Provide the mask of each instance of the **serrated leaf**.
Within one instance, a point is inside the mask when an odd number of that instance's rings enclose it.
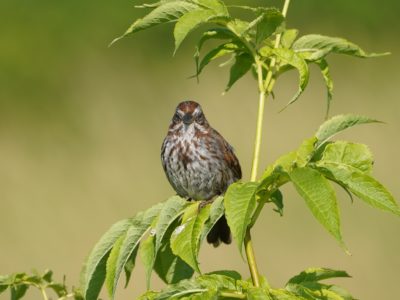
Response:
[[[293,67],[298,71],[299,75],[299,88],[297,92],[288,103],[285,108],[291,104],[295,102],[308,85],[309,75],[309,71],[308,66],[305,60],[301,56],[291,49],[279,48],[271,50],[277,56],[278,60]]]
[[[256,29],[256,35],[255,40],[257,45],[259,45],[267,38],[271,36],[275,33],[278,33],[282,31],[284,26],[284,22],[285,18],[279,10],[274,8],[266,8],[256,20],[257,20],[256,25],[255,23]]]
[[[213,202],[210,207],[209,217],[205,223],[204,226],[201,238],[201,240],[203,240],[211,230],[217,222],[224,214],[225,209],[224,208],[223,199],[225,199],[221,196],[216,198]]]
[[[232,66],[230,70],[230,76],[229,81],[226,88],[225,87],[225,92],[226,92],[232,87],[234,83],[242,77],[250,70],[253,63],[253,59],[249,54],[245,53],[240,53],[242,54],[237,54],[235,57],[235,62]]]
[[[179,19],[176,24],[174,29],[175,47],[175,52],[177,51],[182,42],[189,33],[197,27],[202,24],[208,21],[211,17],[216,16],[215,12],[211,10],[207,9],[199,9],[191,11],[186,13],[181,17]]]
[[[150,289],[151,275],[155,261],[155,236],[150,234],[145,240],[140,243],[139,249],[139,253],[145,269],[146,283],[147,289]]]
[[[232,278],[232,279],[237,280],[241,280],[242,278],[241,274],[236,271],[232,270],[220,270],[216,271],[210,272],[204,275],[210,275],[214,274],[221,275]]]
[[[375,57],[390,54],[388,53],[367,53],[363,50],[357,45],[347,40],[342,38],[325,36],[317,34],[311,34],[300,37],[293,45],[293,49],[300,51],[306,51],[310,54],[305,59],[312,61],[318,60],[324,57],[330,53],[334,53],[345,54],[353,56],[365,58],[370,57]]]
[[[329,115],[331,100],[332,102],[333,90],[333,83],[332,79],[330,75],[329,66],[326,60],[322,59],[316,62],[321,71],[327,90],[327,107],[325,117],[327,119]]]
[[[212,10],[216,13],[222,15],[229,16],[229,14],[226,6],[224,2],[220,0],[190,0],[193,2],[197,4],[201,7],[206,8]]]
[[[135,266],[136,259],[138,251],[138,248],[135,248],[127,262],[124,267],[125,277],[126,278],[124,288],[127,288],[128,285],[131,277],[132,272]]]
[[[113,246],[120,236],[125,234],[125,233],[131,224],[132,219],[124,219],[113,225],[102,237],[92,250],[82,271],[82,289],[85,299],[89,300],[93,299],[96,300],[104,281],[106,272],[106,264],[107,258]]]
[[[159,213],[164,203],[159,204],[154,206],[149,209],[142,214],[138,216],[134,219],[126,232],[126,235],[124,239],[120,248],[118,258],[116,261],[116,265],[114,274],[114,278],[109,278],[114,283],[109,294],[114,295],[119,279],[120,275],[123,270],[125,265],[128,261],[132,254],[138,246],[141,240],[148,231],[153,221]]]
[[[283,48],[291,48],[291,47],[293,44],[298,35],[298,30],[296,29],[287,29],[282,33],[281,40],[281,44]]]
[[[197,44],[197,52],[195,53],[199,54],[200,50],[201,50],[205,42],[211,39],[221,39],[223,40],[228,39],[232,39],[236,38],[236,36],[233,32],[226,28],[213,28],[206,31],[202,34],[202,36]]]
[[[305,201],[308,207],[314,216],[337,240],[342,246],[344,245],[340,231],[340,226],[339,211],[337,205],[336,196],[332,187],[326,179],[317,171],[308,167],[296,168],[289,174],[290,178],[299,194]]]
[[[347,277],[347,278],[351,277],[346,271],[330,269],[328,268],[308,268],[297,275],[289,279],[288,283],[292,283],[301,284],[307,282],[316,282],[322,280],[333,278],[340,278]]]
[[[241,38],[243,34],[244,33],[245,33],[248,28],[250,23],[246,21],[239,19],[231,19],[226,25],[227,28],[233,32],[236,36]]]
[[[316,164],[328,177],[342,184],[355,195],[368,204],[376,208],[391,212],[397,215],[400,215],[400,209],[394,198],[386,188],[374,178],[353,167],[344,164],[321,161]]]
[[[323,144],[335,135],[340,132],[348,128],[361,124],[376,123],[380,123],[380,121],[365,116],[349,114],[344,115],[337,115],[326,121],[321,125],[315,135],[318,139],[317,144],[317,148]]]
[[[159,277],[167,284],[174,284],[184,279],[191,278],[194,272],[194,270],[179,257],[173,254],[170,245],[171,235],[175,228],[177,224],[179,224],[177,219],[169,228],[163,239],[161,247],[157,254],[156,260],[154,266],[154,268]]]
[[[296,152],[296,165],[299,167],[304,167],[311,159],[315,151],[315,143],[317,142],[317,138],[315,136],[304,141],[303,142]]]
[[[205,66],[206,66],[212,61],[228,54],[232,54],[233,53],[239,49],[238,45],[234,43],[227,43],[220,45],[213,49],[208,52],[203,58],[199,64],[197,59],[196,61],[197,65],[196,70],[197,68],[196,76],[197,76],[201,73]]]
[[[366,173],[370,173],[372,169],[373,161],[373,157],[371,152],[366,145],[342,141],[336,141],[336,142],[328,144],[325,148],[322,156],[321,161],[328,163],[341,164],[356,168],[360,171]]]
[[[122,244],[125,238],[125,235],[121,235],[117,240],[114,244],[114,245],[108,257],[106,265],[106,275],[105,284],[109,295],[113,300],[113,296],[114,292],[113,290],[114,286],[114,281],[116,269],[116,265],[120,252]]]
[[[184,207],[187,207],[188,203],[186,200],[178,196],[174,196],[169,198],[165,204],[160,212],[155,230],[156,234],[156,238],[155,253],[157,253],[161,247],[161,243],[167,231],[171,225],[178,217],[182,215]]]
[[[110,45],[114,44],[117,41],[126,36],[142,30],[144,30],[160,24],[168,22],[175,21],[180,18],[184,14],[193,10],[198,9],[199,6],[192,2],[185,1],[181,0],[174,1],[162,2],[162,5],[156,7],[148,14],[142,18],[135,21],[128,29],[123,35],[113,40]]]
[[[178,256],[196,271],[201,274],[198,264],[198,254],[200,243],[200,239],[203,228],[205,223],[208,218],[210,209],[209,204],[199,210],[197,214],[193,215],[185,220],[183,217],[182,225],[176,228],[171,237],[171,248],[174,254]]]
[[[254,182],[249,182],[245,183],[237,182],[229,186],[224,198],[225,212],[228,224],[231,230],[233,238],[236,242],[242,256],[243,255],[242,251],[244,239],[246,234],[247,228],[249,225],[256,206],[256,194],[258,186],[258,183]]]

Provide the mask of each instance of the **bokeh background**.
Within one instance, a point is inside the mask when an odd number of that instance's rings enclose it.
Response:
[[[187,40],[174,58],[171,26],[163,26],[124,40],[111,48],[106,47],[112,39],[123,32],[131,22],[144,12],[134,8],[131,0],[100,1],[1,0],[0,8],[0,274],[37,269],[51,268],[59,281],[65,273],[68,285],[76,285],[82,262],[99,237],[114,223],[169,197],[173,192],[164,176],[159,159],[160,146],[176,104],[183,99],[194,99],[201,102],[209,120],[234,146],[241,161],[246,179],[249,175],[254,133],[257,102],[256,84],[250,76],[246,77],[225,96],[221,94],[227,81],[227,71],[214,65],[204,72],[199,84],[193,79],[186,79],[195,72],[192,57],[196,33]],[[346,37],[370,51],[392,51],[392,56],[367,60],[335,56],[329,58],[336,91],[331,114],[355,112],[384,120],[387,124],[361,126],[345,133],[339,137],[368,144],[376,155],[375,175],[400,199],[398,150],[400,146],[399,55],[400,51],[398,17],[400,2],[393,0],[382,1],[311,0],[291,2],[288,26],[299,28],[302,34],[315,33]],[[397,299],[400,276],[400,248],[399,219],[387,213],[373,210],[358,200],[351,204],[346,195],[339,192],[344,239],[353,255],[349,257],[312,217],[291,186],[285,186],[285,217],[279,217],[270,208],[265,209],[253,233],[260,268],[274,286],[282,286],[289,277],[309,266],[323,266],[347,270],[354,278],[336,281],[349,289],[358,299]],[[267,107],[261,165],[266,166],[282,154],[296,148],[302,140],[310,136],[323,120],[326,93],[318,69],[312,68],[310,86],[298,102],[282,113],[277,112],[296,90],[296,73],[285,75],[275,88],[276,100],[268,103]],[[201,250],[201,266],[203,270],[236,269],[248,276],[247,266],[239,256],[235,246],[223,246],[216,249],[204,244]],[[128,290],[119,289],[117,299],[131,299],[143,292],[145,287],[142,267],[139,263]],[[255,3],[281,6],[283,1],[250,1]],[[27,299],[39,299],[39,293],[31,291]],[[154,289],[163,285],[154,276]],[[0,299],[7,299],[9,294],[2,294]]]

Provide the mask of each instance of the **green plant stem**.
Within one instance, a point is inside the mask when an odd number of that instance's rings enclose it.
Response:
[[[48,300],[48,298],[45,288],[41,287],[40,286],[40,290],[44,300]]]
[[[249,227],[246,232],[246,235],[244,241],[246,255],[249,268],[253,284],[256,287],[260,287],[260,282],[258,268],[256,261],[254,249],[252,245],[251,235]]]
[[[256,133],[254,147],[253,158],[251,172],[250,181],[256,181],[258,170],[262,135],[263,115],[264,117],[265,100],[272,90],[275,81],[273,77],[273,69],[276,64],[276,60],[272,58],[265,81],[263,81],[263,72],[262,63],[257,56],[255,58],[257,69],[259,94],[258,115],[257,113]],[[250,230],[251,226],[247,228],[244,244],[247,260],[253,284],[256,288],[260,286],[259,274],[257,264],[256,262],[254,249],[252,243]],[[290,2],[290,0],[285,0],[282,12],[283,16],[286,16]],[[277,34],[274,47],[278,49],[281,39],[281,34]],[[260,202],[256,210],[262,211],[261,210],[265,202]]]

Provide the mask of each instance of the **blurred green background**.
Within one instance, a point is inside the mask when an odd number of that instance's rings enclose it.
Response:
[[[176,104],[185,98],[200,101],[209,120],[235,148],[244,170],[244,178],[248,179],[253,142],[257,101],[256,84],[249,75],[224,96],[220,95],[227,81],[227,70],[213,66],[204,72],[199,84],[187,77],[193,74],[193,34],[174,58],[171,26],[159,27],[120,42],[111,48],[106,48],[109,42],[124,31],[131,22],[144,12],[134,8],[131,0],[99,1],[1,0],[0,9],[0,274],[37,269],[51,268],[59,281],[65,273],[69,285],[77,284],[81,264],[94,244],[111,224],[165,199],[173,193],[163,173],[159,158],[160,146]],[[332,114],[355,112],[386,121],[386,125],[361,126],[340,136],[370,145],[376,159],[374,173],[396,196],[400,198],[398,149],[400,145],[399,56],[400,51],[398,17],[400,2],[394,0],[380,1],[328,1],[291,1],[288,26],[299,28],[302,34],[315,33],[346,37],[370,51],[392,51],[392,56],[367,60],[336,56],[329,58],[335,89]],[[270,209],[265,209],[253,235],[260,268],[274,286],[281,286],[292,275],[309,266],[323,266],[347,270],[354,278],[338,281],[360,299],[397,299],[400,267],[399,219],[389,214],[374,210],[357,200],[351,205],[345,194],[339,192],[344,239],[353,255],[348,257],[338,245],[311,216],[290,185],[284,188],[285,200],[285,215],[282,219]],[[302,140],[310,136],[323,120],[325,105],[325,90],[319,73],[312,67],[311,84],[299,101],[281,114],[276,113],[296,90],[296,73],[286,75],[276,86],[276,100],[267,104],[261,162],[264,167],[282,154],[296,148]],[[236,269],[248,276],[247,266],[239,256],[235,246],[223,246],[216,249],[204,244],[201,251],[201,266],[203,270]],[[118,299],[131,299],[145,290],[142,267],[139,263],[129,290],[118,289]],[[255,3],[281,6],[283,1],[251,1]],[[39,293],[31,292],[27,299],[39,299]],[[154,288],[162,287],[161,283],[155,279]],[[235,4],[247,1],[228,1]]]

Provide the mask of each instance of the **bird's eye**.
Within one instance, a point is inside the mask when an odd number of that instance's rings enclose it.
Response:
[[[202,113],[200,114],[196,117],[196,122],[200,124],[204,123],[205,119],[203,114]]]
[[[178,123],[181,119],[180,115],[177,113],[175,113],[173,117],[173,121],[174,123]]]

